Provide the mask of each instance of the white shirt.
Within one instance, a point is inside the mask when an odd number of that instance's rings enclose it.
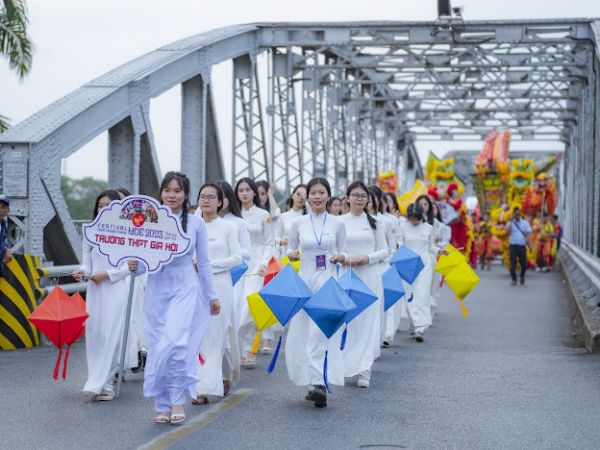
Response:
[[[242,259],[245,261],[249,261],[252,256],[252,250],[250,236],[249,232],[248,225],[245,220],[229,212],[229,213],[222,217],[225,220],[232,223],[236,226],[238,235],[239,242],[241,246],[242,252]],[[195,215],[202,218],[202,212],[201,208],[197,208]]]
[[[419,255],[426,266],[432,263],[429,254],[431,254],[437,257],[439,253],[439,248],[434,245],[433,232],[433,227],[427,223],[423,222],[416,226],[407,221],[401,225],[400,230],[401,244],[406,246]]]
[[[208,237],[208,252],[214,274],[229,270],[240,265],[242,261],[242,251],[238,237],[238,233],[235,225],[219,217],[210,222],[206,222],[206,226]]]

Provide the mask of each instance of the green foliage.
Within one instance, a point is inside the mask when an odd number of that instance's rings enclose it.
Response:
[[[25,0],[2,0],[0,10],[0,57],[4,57],[8,59],[10,69],[15,70],[21,81],[31,71],[32,64],[34,45],[28,33],[28,28],[29,20],[27,16],[27,9]],[[9,128],[8,118],[0,115],[0,134]]]
[[[73,220],[91,220],[95,201],[98,194],[103,190],[107,189],[107,182],[90,177],[86,177],[81,179],[73,179],[66,176],[61,176],[61,192],[67,203],[68,209]]]
[[[0,115],[0,133],[1,133],[7,130],[10,126],[10,125],[8,122],[8,118],[4,116]]]
[[[27,16],[27,10],[25,0],[3,0],[4,7],[0,9],[0,55],[8,58],[10,68],[16,71],[20,79],[23,79],[29,72],[32,66],[32,59],[34,47],[33,43],[28,33],[28,26],[29,20]]]

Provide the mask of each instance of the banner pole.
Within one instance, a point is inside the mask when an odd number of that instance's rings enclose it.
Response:
[[[130,285],[129,292],[126,316],[124,327],[120,361],[116,393],[116,398],[120,397],[123,376],[127,345],[131,314],[133,297],[135,284],[135,277],[136,271],[131,271]]]

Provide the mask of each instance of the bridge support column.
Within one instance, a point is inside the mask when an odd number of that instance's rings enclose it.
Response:
[[[109,129],[109,142],[108,157],[109,163],[108,184],[109,188],[114,189],[119,187],[123,187],[134,193],[139,192],[139,185],[134,182],[139,179],[139,164],[134,164],[134,160],[139,162],[140,154],[140,143],[135,134],[133,124],[131,117],[127,117]]]
[[[181,170],[189,176],[191,193],[190,204],[196,204],[199,189],[206,180],[206,128],[207,92],[208,84],[199,75],[182,84],[182,112],[181,135]]]
[[[191,193],[190,204],[196,204],[199,189],[207,181],[217,181],[225,178],[221,149],[211,89],[210,74],[203,74],[195,77],[182,84],[181,162],[181,170],[189,177],[191,185]]]

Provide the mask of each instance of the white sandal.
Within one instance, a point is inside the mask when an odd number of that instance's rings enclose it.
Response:
[[[177,425],[183,423],[186,417],[184,413],[174,413],[176,414],[171,414],[170,419],[171,423]]]
[[[114,394],[111,393],[106,391],[102,391],[101,393],[96,395],[95,398],[96,401],[110,401],[114,399]]]
[[[160,424],[165,423],[169,423],[170,421],[170,412],[166,411],[167,412],[162,412],[156,417],[155,421]]]

